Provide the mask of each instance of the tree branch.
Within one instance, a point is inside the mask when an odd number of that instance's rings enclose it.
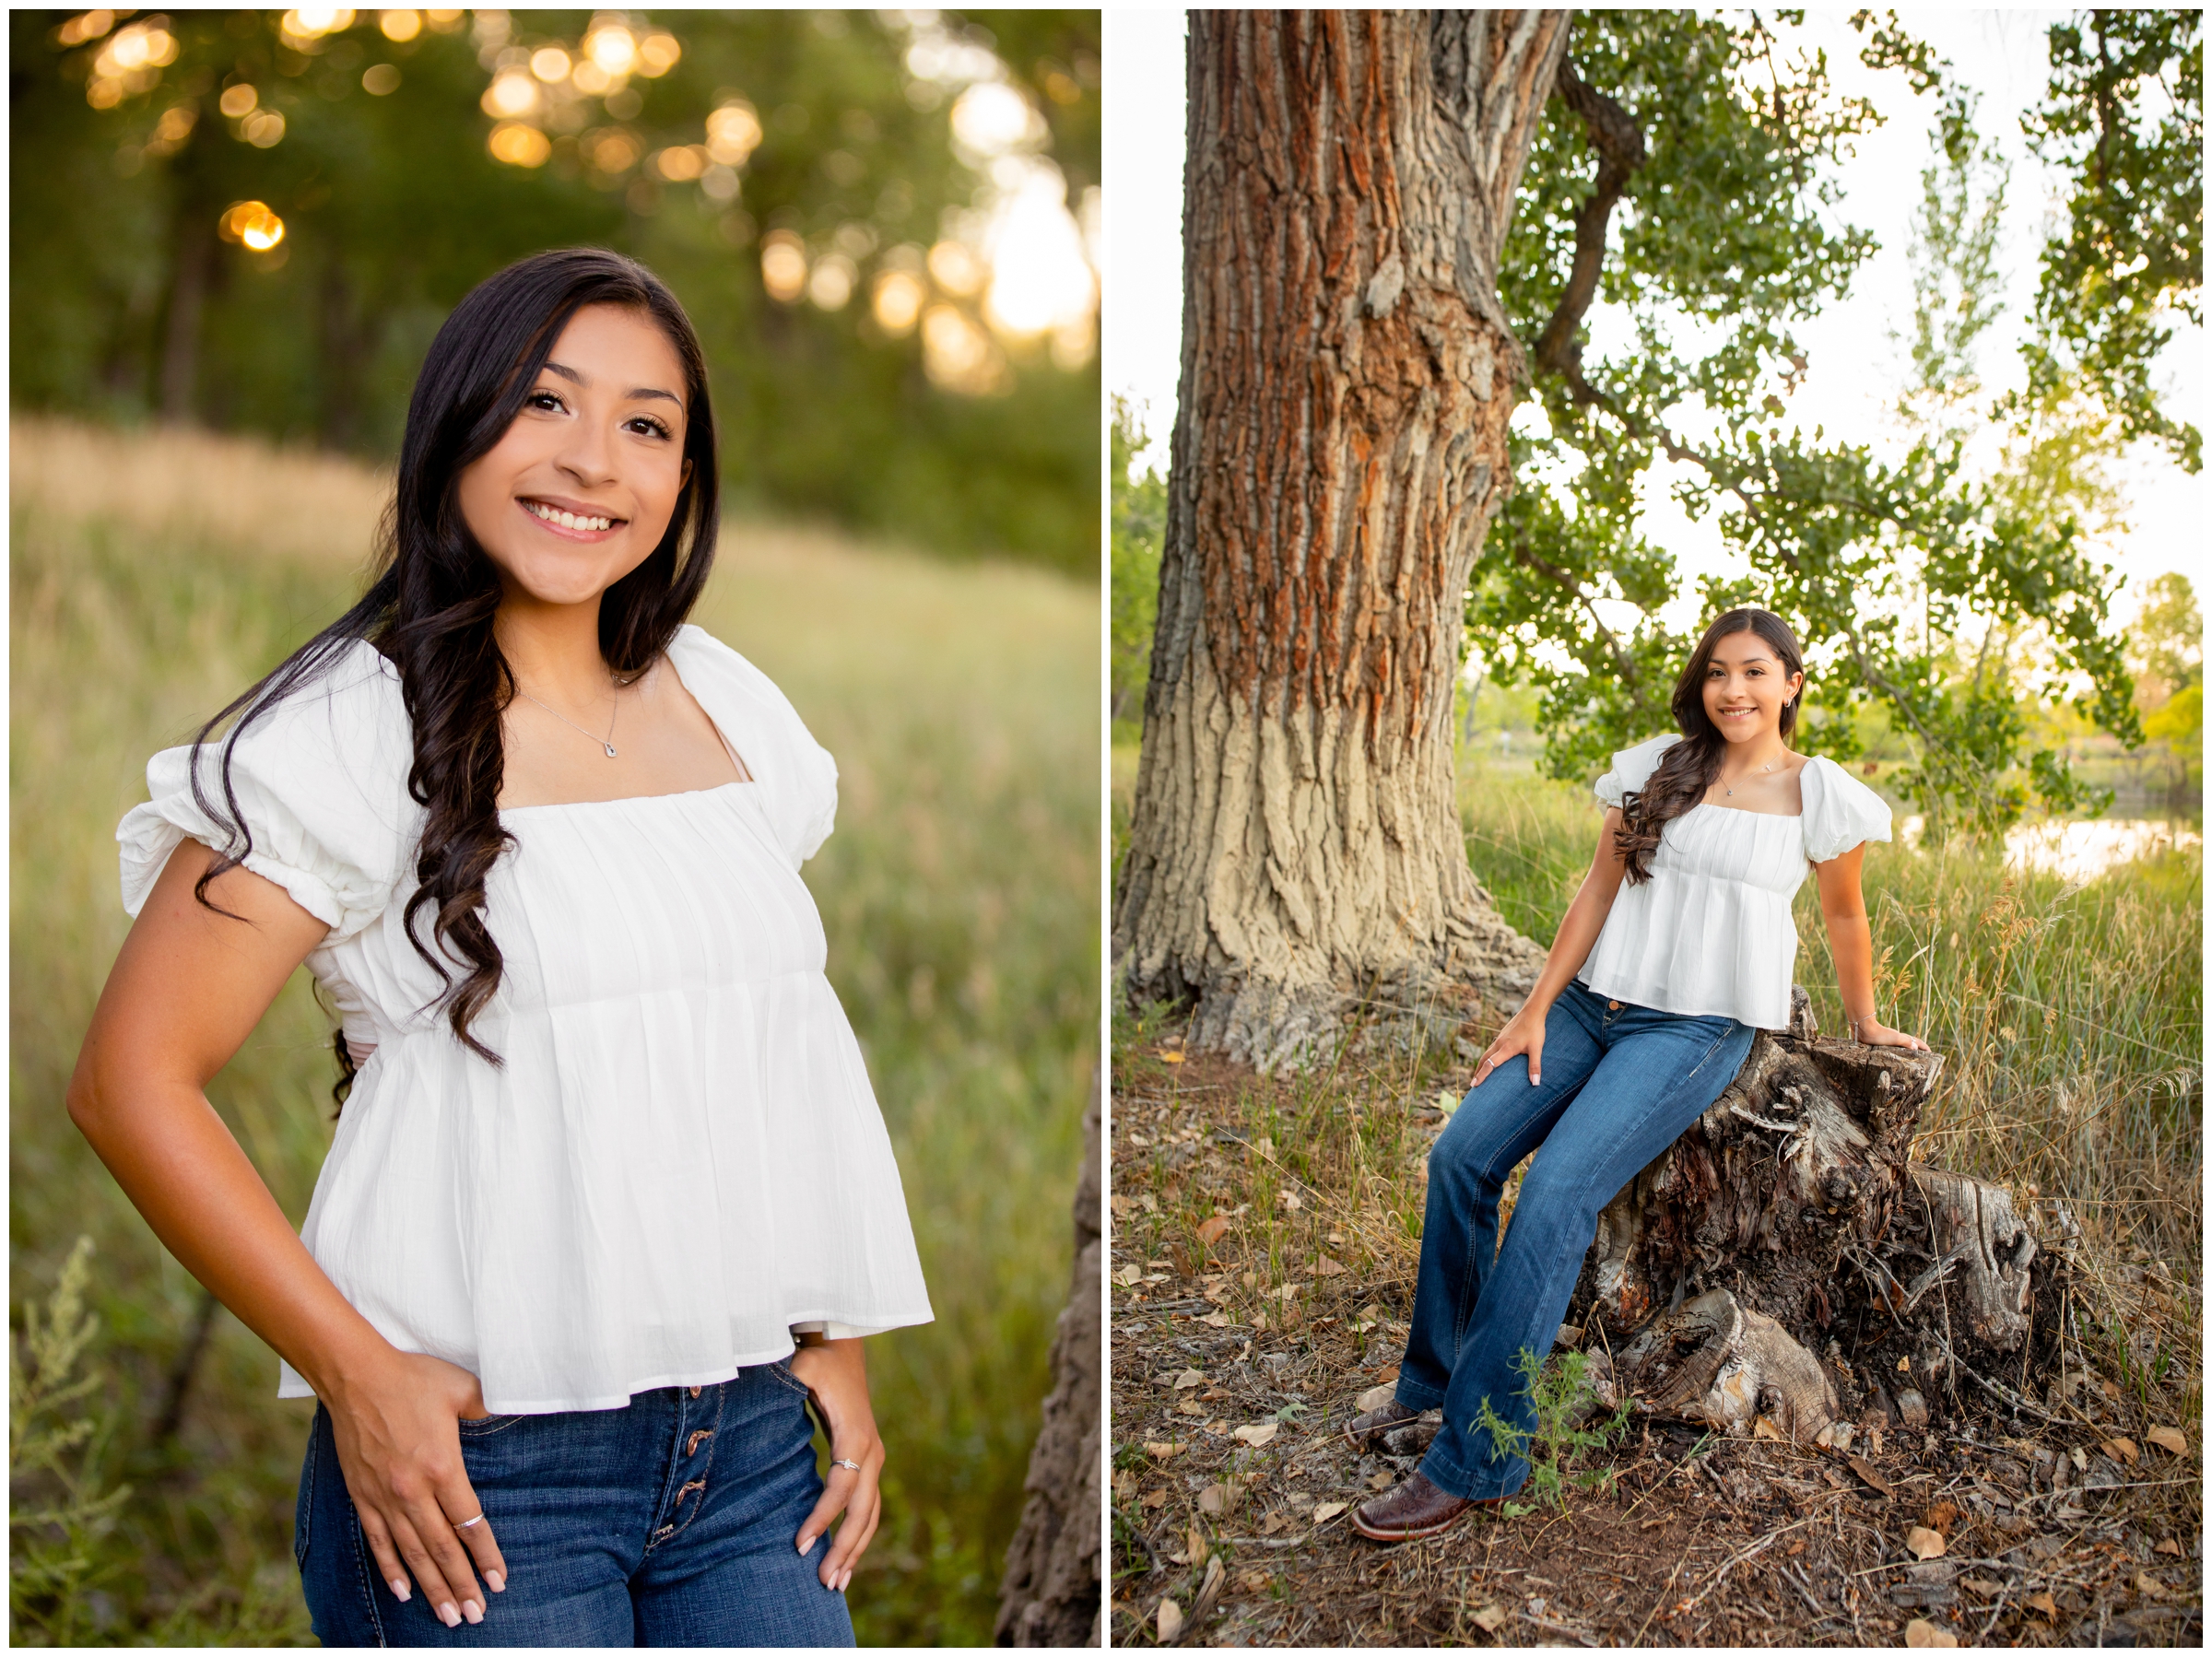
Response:
[[[1519,544],[1512,551],[1513,561],[1540,575],[1569,593],[1584,610],[1611,652],[1618,669],[1636,708],[1646,713],[1653,711],[1643,693],[1642,682],[1631,659],[1623,649],[1616,634],[1604,622],[1590,595],[1576,578]]]
[[[1647,159],[1643,137],[1636,123],[1618,102],[1579,79],[1569,60],[1561,59],[1554,88],[1564,105],[1582,120],[1601,160],[1593,192],[1577,212],[1575,253],[1568,283],[1534,351],[1536,364],[1568,378],[1579,396],[1589,389],[1581,377],[1579,333],[1585,312],[1594,298],[1603,264],[1609,217],[1634,170]]]

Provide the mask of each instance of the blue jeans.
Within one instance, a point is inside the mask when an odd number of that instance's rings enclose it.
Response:
[[[405,1604],[394,1597],[368,1547],[340,1468],[329,1414],[318,1407],[300,1478],[294,1544],[315,1634],[325,1646],[850,1646],[855,1643],[844,1597],[817,1578],[829,1536],[801,1557],[794,1538],[820,1493],[804,1390],[784,1363],[746,1369],[724,1384],[640,1393],[623,1409],[488,1417],[459,1425],[463,1462],[509,1569],[505,1592],[485,1594],[484,1622],[447,1628],[418,1589]]]
[[[1677,1139],[1729,1085],[1747,1055],[1756,1031],[1726,1017],[1687,1017],[1606,1000],[1573,981],[1547,1012],[1541,1060],[1542,1083],[1531,1084],[1524,1056],[1511,1057],[1466,1096],[1430,1153],[1421,1253],[1409,1337],[1394,1396],[1408,1408],[1442,1410],[1443,1424],[1420,1466],[1429,1480],[1453,1495],[1474,1498],[1511,1495],[1526,1481],[1528,1462],[1477,1425],[1485,1400],[1500,1418],[1526,1432],[1536,1420],[1516,1357],[1524,1351],[1549,1356],[1602,1210],[1636,1174]],[[1500,1251],[1498,1204],[1510,1171],[1541,1145],[1524,1181]]]

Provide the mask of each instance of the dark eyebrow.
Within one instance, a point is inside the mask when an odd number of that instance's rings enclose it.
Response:
[[[657,388],[641,387],[631,389],[627,394],[628,400],[654,399],[665,400],[681,406],[681,399],[671,393]],[[545,371],[552,372],[581,387],[588,385],[588,380],[580,372],[565,365],[549,360],[543,365]]]

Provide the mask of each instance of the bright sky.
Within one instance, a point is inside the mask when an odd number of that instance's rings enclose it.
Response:
[[[1143,405],[1155,444],[1145,458],[1164,469],[1180,368],[1182,167],[1183,149],[1183,13],[1110,8],[1105,12],[1106,177],[1116,212],[1108,254],[1104,363],[1107,386]],[[1889,121],[1863,139],[1842,170],[1841,217],[1874,231],[1881,249],[1862,268],[1849,296],[1796,331],[1812,366],[1790,412],[1800,423],[1877,440],[1908,358],[1889,333],[1910,327],[1912,297],[1907,254],[1921,172],[1930,158],[1936,100],[1912,98],[1900,75],[1864,69],[1845,12],[1809,14],[1803,29],[1782,31],[1790,45],[1825,51],[1837,90],[1867,98]],[[2057,12],[1939,10],[1901,14],[1981,95],[1978,126],[2001,143],[2013,164],[2003,232],[2010,311],[1981,347],[1981,374],[1993,394],[2022,380],[2015,347],[2024,335],[2045,222],[2060,206],[2055,182],[2028,153],[2018,117],[2041,100],[2046,82],[2046,29]],[[2202,582],[2206,505],[2203,475],[2191,478],[2159,453],[2140,451],[2123,472],[2131,500],[2130,531],[2103,552],[2133,587],[2147,577],[2177,569]],[[1687,589],[1698,574],[1729,566],[1710,526],[1689,523],[1666,498],[1663,473],[1652,498],[1651,534],[1677,555]],[[2203,331],[2183,325],[2158,367],[2171,415],[2204,425]],[[1681,627],[1697,620],[1694,590],[1666,619]],[[1606,318],[1593,312],[1594,343],[1606,345]],[[2115,618],[2133,615],[2133,600],[2122,599]]]

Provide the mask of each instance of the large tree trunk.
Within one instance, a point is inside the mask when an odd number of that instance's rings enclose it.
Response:
[[[1196,1002],[1190,1040],[1270,1067],[1328,1040],[1352,1000],[1379,994],[1413,1010],[1453,983],[1510,1006],[1532,985],[1542,953],[1499,919],[1468,866],[1453,794],[1452,712],[1465,588],[1483,535],[1508,486],[1506,426],[1525,366],[1496,298],[1498,257],[1535,123],[1566,46],[1567,12],[1216,12],[1190,16],[1182,355],[1160,590],[1130,849],[1116,908],[1114,949],[1133,997]]]
[[[1030,1496],[1017,1534],[1007,1550],[995,1636],[998,1644],[1030,1647],[1101,1645],[1102,1594],[1100,1471],[1102,1417],[1100,1100],[1096,1078],[1083,1123],[1085,1156],[1074,1205],[1076,1258],[1067,1306],[1062,1314],[1052,1352],[1052,1382],[1025,1484]]]
[[[1756,1430],[1759,1416],[1785,1438],[1836,1443],[1857,1427],[1922,1426],[1973,1376],[1987,1392],[2000,1357],[2017,1377],[2031,1368],[2037,1289],[2048,1290],[2050,1264],[2005,1189],[1912,1160],[1912,1135],[1943,1068],[1941,1055],[1818,1038],[1800,989],[1790,1032],[1760,1034],[1735,1081],[1688,1131],[1623,1189],[1604,1212],[1571,1308],[1571,1326],[1610,1351],[1607,1382],[1656,1412],[1736,1433]]]

